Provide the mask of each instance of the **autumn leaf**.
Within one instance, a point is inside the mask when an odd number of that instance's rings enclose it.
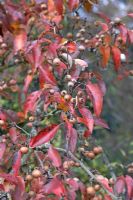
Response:
[[[126,175],[125,180],[126,185],[127,189],[127,194],[129,199],[132,199],[133,195],[133,178],[130,176]]]
[[[133,43],[133,30],[128,30],[128,37],[131,44]]]
[[[62,15],[63,13],[63,0],[54,0],[56,8],[57,11],[59,15]]]
[[[27,114],[27,113],[31,111],[32,112],[34,112],[35,109],[37,104],[37,100],[38,100],[41,94],[41,93],[40,89],[39,91],[35,91],[33,92],[29,95],[28,96],[26,99],[26,100],[24,104],[24,112],[26,116]]]
[[[91,112],[86,108],[82,108],[78,107],[79,111],[83,117],[83,119],[79,118],[77,118],[79,122],[84,123],[87,127],[90,132],[91,135],[93,130],[94,124],[94,120]]]
[[[60,125],[54,125],[56,124],[52,125],[48,127],[47,127],[42,130],[34,137],[30,140],[29,146],[33,148],[41,145],[50,141],[54,137],[58,130]]]
[[[6,144],[1,142],[0,143],[0,160],[2,160],[4,153],[6,149]]]
[[[52,162],[53,166],[58,167],[60,167],[62,163],[60,155],[58,151],[53,147],[51,146],[53,145],[51,145],[48,151],[48,156],[49,158]]]
[[[24,84],[23,91],[26,96],[30,83],[32,82],[33,76],[29,74],[28,74],[25,79]]]
[[[21,164],[21,159],[22,155],[20,151],[16,152],[14,155],[13,162],[13,166],[12,167],[14,176],[18,176],[19,174],[19,172]]]
[[[112,56],[114,63],[115,70],[118,71],[121,65],[121,52],[119,48],[115,46],[112,46]]]
[[[107,65],[110,58],[110,47],[108,46],[101,46],[100,45],[99,50],[102,56],[102,66],[104,69]]]
[[[18,33],[14,34],[14,40],[13,38],[14,48],[15,53],[16,52],[20,50],[24,50],[24,49],[26,45],[27,39],[27,35],[25,30],[22,31],[21,31]]]
[[[103,93],[101,89],[97,83],[91,83],[89,80],[86,85],[86,89],[87,93],[89,96],[91,101],[92,101],[94,108],[94,112],[97,117],[99,117],[101,113],[103,104]]]
[[[79,4],[79,0],[69,0],[68,2],[68,6],[70,10],[71,11],[72,11],[77,8]]]
[[[49,183],[45,185],[41,191],[45,193],[46,194],[51,194],[52,193],[60,197],[62,197],[62,194],[63,196],[66,192],[63,182],[56,177],[54,177]]]

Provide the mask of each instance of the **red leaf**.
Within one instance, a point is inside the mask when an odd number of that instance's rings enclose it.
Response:
[[[108,23],[109,23],[111,22],[110,18],[103,13],[101,12],[97,12],[99,13],[96,13],[99,17],[103,19]]]
[[[69,140],[69,150],[72,152],[74,152],[76,148],[77,140],[78,136],[77,138],[77,133],[76,129],[72,128],[71,130],[71,134]]]
[[[48,151],[48,156],[52,162],[53,164],[53,166],[58,167],[60,167],[62,163],[60,155],[56,149],[51,146],[50,147]]]
[[[14,41],[13,39],[14,45],[14,51],[16,52],[20,50],[24,50],[26,43],[27,39],[27,35],[25,31],[21,31],[19,34],[15,34],[14,37]]]
[[[16,127],[11,127],[9,130],[9,134],[11,139],[13,143],[16,143],[18,138],[19,133],[16,129]]]
[[[69,0],[68,2],[68,6],[71,11],[77,8],[79,4],[79,0]]]
[[[68,53],[72,53],[76,52],[77,48],[77,46],[75,42],[71,41],[67,42],[67,44],[65,46],[67,47]]]
[[[85,124],[89,130],[91,135],[91,133],[92,133],[94,125],[94,120],[91,112],[86,108],[80,108],[79,106],[78,110],[79,108],[79,111],[83,117],[83,121],[84,119],[83,123],[85,123]]]
[[[40,87],[43,88],[46,83],[48,84],[55,85],[53,86],[57,85],[56,81],[53,74],[51,73],[53,72],[48,71],[48,65],[47,68],[44,69],[42,66],[39,66],[39,77]]]
[[[105,68],[108,63],[108,62],[110,58],[110,47],[108,46],[101,46],[100,45],[99,50],[102,56],[102,67]]]
[[[57,11],[59,15],[62,15],[63,13],[63,0],[54,0],[56,8]]]
[[[21,158],[22,156],[20,151],[19,151],[15,153],[13,163],[12,170],[13,168],[13,174],[16,176],[18,176],[21,164]]]
[[[112,186],[111,188],[109,185],[108,179],[101,175],[97,175],[97,177],[96,177],[99,183],[100,182],[108,191],[113,192]]]
[[[31,75],[27,75],[25,79],[24,84],[23,91],[25,94],[26,96],[30,83],[32,82],[33,76]]]
[[[0,161],[3,157],[4,153],[6,149],[6,144],[1,142],[0,145]]]
[[[112,198],[108,195],[104,195],[104,200],[112,200]]]
[[[94,121],[96,126],[100,126],[104,128],[110,129],[108,125],[104,120],[100,118],[94,117]]]
[[[133,181],[132,177],[131,177],[127,175],[126,174],[125,180],[127,189],[127,193],[129,200],[133,198]]]
[[[133,30],[128,30],[128,35],[130,43],[133,43]]]
[[[129,18],[130,17],[133,17],[133,13],[128,13]]]
[[[37,104],[37,100],[38,100],[41,94],[41,91],[35,91],[31,93],[27,98],[24,104],[24,112],[26,116],[29,111],[34,112],[35,109]]]
[[[45,128],[38,133],[38,135],[37,135],[30,140],[29,146],[33,148],[41,145],[45,143],[50,141],[54,137],[58,130],[60,125],[52,125],[50,126]]]
[[[47,194],[51,194],[52,193],[60,197],[61,197],[66,193],[64,185],[62,182],[63,181],[61,181],[56,177],[54,177],[50,182],[43,187],[42,191]]]
[[[116,182],[114,187],[116,192],[118,195],[124,192],[125,186],[125,180],[124,176],[121,176],[117,178]]]
[[[89,130],[86,130],[84,133],[84,137],[89,138],[87,137],[91,136],[91,134]]]
[[[117,72],[120,67],[121,65],[121,52],[119,48],[115,46],[112,46],[112,53],[114,64],[115,69]]]
[[[118,28],[119,28],[121,37],[124,43],[126,43],[127,39],[128,30],[127,29],[123,24],[119,25]]]
[[[97,117],[99,117],[100,113],[101,114],[103,103],[103,93],[101,89],[97,83],[91,83],[89,80],[86,85],[86,90],[92,102],[94,107],[94,111]]]

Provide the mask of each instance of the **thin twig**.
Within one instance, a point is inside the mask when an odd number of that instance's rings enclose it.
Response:
[[[41,168],[44,169],[44,167],[43,163],[40,158],[37,151],[34,151],[34,153],[39,163]]]
[[[111,196],[113,200],[118,200],[119,198],[112,193],[113,192],[108,191],[105,187],[96,177],[91,171],[89,167],[88,167],[75,156],[72,152],[64,150],[65,149],[60,148],[56,148],[57,150],[67,153],[67,155],[69,155],[72,159],[78,163],[79,163],[81,168],[84,169],[85,172],[94,180],[99,183],[99,185],[105,190],[103,191],[107,191],[105,192]]]
[[[30,134],[25,130],[21,127],[19,126],[15,123],[13,123],[14,126],[20,130],[22,130],[26,135],[30,136]]]

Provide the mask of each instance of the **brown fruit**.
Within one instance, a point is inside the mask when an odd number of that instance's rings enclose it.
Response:
[[[64,169],[67,170],[69,169],[70,165],[69,161],[64,161],[63,166]]]
[[[78,91],[77,95],[78,97],[82,97],[83,96],[83,92],[82,91]]]
[[[133,174],[133,168],[131,167],[129,167],[127,171],[128,171],[129,174]]]
[[[71,81],[69,82],[68,83],[68,87],[73,87],[74,85],[75,84]]]
[[[98,184],[94,185],[94,187],[95,191],[99,191],[101,187],[99,184]]]
[[[99,151],[99,154],[103,152],[103,148],[100,146],[98,147]]]
[[[14,79],[11,79],[9,82],[10,85],[14,85],[18,82]]]
[[[95,157],[95,153],[94,155],[93,151],[90,151],[86,153],[86,156],[91,159],[94,159]]]
[[[96,196],[92,199],[95,200],[99,200],[98,196]]]
[[[49,93],[52,95],[56,92],[55,91],[54,89],[50,89]]]
[[[78,47],[79,52],[80,51],[84,51],[85,50],[85,46],[81,45]]]
[[[66,80],[69,81],[70,81],[72,77],[70,76],[72,75],[67,74],[65,77]]]
[[[35,193],[34,191],[29,191],[29,193],[28,193],[30,197],[32,197],[36,194]]]
[[[53,65],[58,66],[60,63],[61,62],[59,58],[55,58],[53,61]]]
[[[114,19],[115,24],[120,24],[121,23],[121,19],[117,17]]]
[[[81,28],[79,32],[81,33],[85,33],[86,32],[85,28],[82,28],[82,30]]]
[[[71,98],[71,103],[76,103],[76,99],[75,98]]]
[[[61,96],[65,96],[67,93],[67,91],[66,90],[62,90],[61,92]]]
[[[49,165],[44,165],[44,170],[47,171],[49,170]]]
[[[73,39],[73,34],[71,33],[67,33],[67,38],[71,39],[72,37]]]
[[[2,43],[1,46],[1,48],[4,48],[2,49],[7,48],[7,44],[6,43]]]
[[[98,147],[94,147],[93,150],[94,154],[97,155],[99,154],[99,148]]]
[[[65,100],[68,101],[72,98],[71,97],[69,94],[66,94],[64,97]]]
[[[30,182],[33,178],[32,175],[27,175],[25,179],[27,179],[25,180]]]
[[[30,122],[33,122],[35,120],[34,116],[30,116],[29,119]]]
[[[4,120],[0,120],[0,126],[3,126],[5,124]]]
[[[24,154],[28,153],[28,147],[23,146],[23,147],[20,148],[21,153]]]
[[[84,103],[85,102],[84,98],[80,98],[78,99],[79,103]]]
[[[92,197],[96,196],[95,195],[95,191],[94,187],[90,186],[88,187],[87,188],[87,194]]]
[[[69,122],[74,124],[75,122],[76,124],[76,118],[72,117],[74,118],[69,119]]]
[[[113,178],[110,178],[109,180],[109,184],[112,185],[114,185],[115,182]]]
[[[40,170],[36,169],[35,168],[32,172],[32,176],[35,178],[37,178],[41,176],[42,175]]]

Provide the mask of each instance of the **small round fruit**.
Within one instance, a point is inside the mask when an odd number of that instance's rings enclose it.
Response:
[[[69,122],[73,124],[76,123],[76,119],[74,117],[70,119]]]
[[[65,96],[67,93],[67,91],[66,90],[62,90],[61,92],[61,96]]]
[[[94,187],[90,186],[88,187],[87,188],[87,194],[92,197],[96,196],[95,195],[95,191]]]
[[[83,29],[80,29],[80,33],[85,33],[86,32],[85,28],[81,28]]]
[[[30,122],[33,122],[35,120],[34,116],[30,116],[29,119]]]
[[[0,126],[3,126],[5,124],[4,120],[0,120]]]
[[[70,102],[74,104],[75,102],[76,104],[76,99],[75,98],[71,98]]]
[[[53,65],[56,66],[58,66],[60,63],[61,62],[59,58],[55,58],[53,61]]]
[[[95,191],[99,191],[101,188],[102,187],[98,184],[94,185],[94,187]]]
[[[34,191],[29,191],[29,193],[28,193],[30,197],[32,197],[36,194],[35,193]]]
[[[49,170],[49,165],[44,165],[44,170],[47,171]]]
[[[85,46],[81,45],[78,47],[79,52],[80,51],[84,51],[85,50]]]
[[[77,33],[76,36],[76,38],[80,38],[82,36],[81,33]]]
[[[2,43],[1,46],[1,48],[4,48],[2,49],[7,48],[7,44],[6,43]]]
[[[72,98],[71,97],[69,94],[66,94],[64,97],[65,100],[68,101]]]
[[[29,147],[24,147],[24,146],[20,148],[21,153],[23,154],[27,154],[29,149],[27,148]]]
[[[97,155],[99,154],[99,147],[94,147],[93,150],[94,154]]]
[[[95,200],[99,200],[98,196],[96,196],[92,199]]]
[[[114,19],[115,24],[120,24],[121,23],[121,19],[117,17]]]
[[[74,85],[75,84],[71,81],[69,82],[68,83],[68,87],[73,87]]]
[[[99,151],[99,154],[103,152],[103,148],[100,146],[98,147]]]
[[[33,179],[32,175],[27,175],[25,179],[27,179],[25,180],[29,182]]]
[[[78,102],[79,100],[79,103],[84,103],[85,102],[84,98],[79,98]]]
[[[78,150],[81,152],[84,152],[86,150],[82,147],[81,146]]]
[[[11,79],[9,82],[10,85],[14,85],[18,82],[14,79]]]
[[[55,91],[54,89],[50,89],[49,93],[52,95],[56,92]]]
[[[133,168],[131,167],[129,167],[127,171],[128,171],[129,174],[133,174]]]
[[[93,151],[90,151],[86,153],[86,156],[91,159],[94,159],[95,157],[95,153],[94,155]]]
[[[40,170],[36,169],[35,168],[32,172],[32,176],[35,178],[37,178],[41,176],[42,175]]]
[[[71,33],[67,33],[67,38],[71,39],[72,37],[73,39],[73,34]]]
[[[112,185],[114,185],[115,182],[113,178],[110,178],[109,180],[109,184]]]
[[[64,161],[63,166],[64,169],[67,170],[69,169],[70,165],[68,161]]]
[[[69,81],[70,81],[72,77],[70,76],[72,75],[67,74],[65,77],[66,80]]]

